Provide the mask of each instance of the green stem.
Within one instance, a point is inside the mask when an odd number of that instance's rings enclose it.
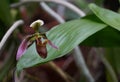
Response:
[[[72,77],[67,74],[58,67],[55,63],[51,61],[51,62],[46,63],[49,65],[47,66],[49,66],[61,76],[65,81],[66,82],[74,82]]]

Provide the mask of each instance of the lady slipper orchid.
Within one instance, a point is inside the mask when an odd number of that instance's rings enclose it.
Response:
[[[36,49],[38,53],[42,58],[46,58],[47,56],[47,50],[46,45],[47,43],[52,47],[56,49],[58,49],[58,47],[57,47],[49,40],[48,39],[45,33],[39,33],[39,30],[38,30],[40,26],[41,26],[45,23],[41,20],[38,20],[34,22],[29,26],[32,27],[35,31],[35,33],[31,35],[29,35],[23,40],[18,49],[17,53],[16,60],[19,60],[25,52],[30,45],[33,44],[34,41],[36,45]]]

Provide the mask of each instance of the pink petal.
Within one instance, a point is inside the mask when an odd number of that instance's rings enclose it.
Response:
[[[16,59],[17,60],[19,60],[21,57],[25,52],[28,46],[27,43],[28,43],[28,39],[26,38],[25,38],[20,45],[17,52]]]
[[[56,49],[57,49],[59,48],[55,45],[49,40],[48,39],[48,44],[52,47]]]

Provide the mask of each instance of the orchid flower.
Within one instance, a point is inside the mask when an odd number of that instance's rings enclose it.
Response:
[[[46,45],[47,43],[52,47],[56,49],[58,49],[57,45],[56,47],[50,40],[49,41],[45,33],[39,33],[39,27],[43,25],[45,23],[41,20],[38,20],[34,22],[29,26],[32,27],[34,29],[35,33],[31,35],[29,35],[23,40],[18,49],[16,57],[16,60],[19,60],[26,51],[28,47],[32,44],[33,44],[34,41],[36,45],[36,50],[38,53],[42,58],[46,58],[47,56],[47,50]]]

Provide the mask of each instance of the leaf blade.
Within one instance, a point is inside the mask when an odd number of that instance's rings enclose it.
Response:
[[[47,36],[49,40],[51,40],[57,47],[58,45],[59,50],[54,49],[47,45],[48,53],[48,55],[46,59],[43,59],[39,57],[35,49],[35,44],[32,45],[22,57],[20,60],[19,62],[18,60],[17,66],[17,70],[22,70],[24,68],[35,66],[35,65],[44,63],[59,57],[63,56],[69,52],[75,47],[87,38],[98,31],[99,31],[106,27],[108,25],[101,23],[95,22],[91,20],[85,19],[78,19],[80,20],[76,20],[68,22],[67,23],[56,26],[54,28],[47,32]],[[33,52],[33,53],[30,52],[34,51]]]
[[[120,31],[120,14],[114,12],[107,9],[101,8],[94,4],[90,4],[89,7],[97,17],[103,21],[105,23],[116,29]]]

